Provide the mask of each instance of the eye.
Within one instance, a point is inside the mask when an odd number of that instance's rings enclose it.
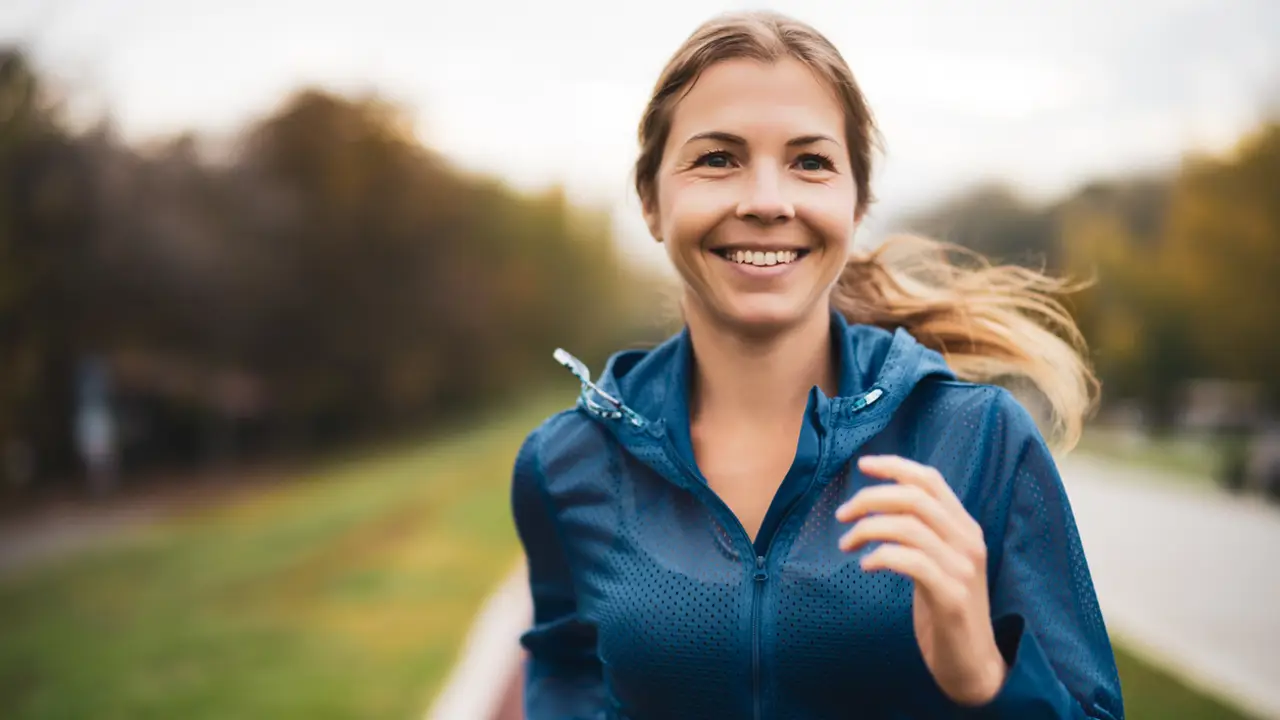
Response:
[[[800,169],[807,172],[830,171],[834,170],[834,165],[832,161],[828,156],[818,153],[808,153],[797,157],[797,163]]]
[[[732,156],[726,151],[719,150],[705,153],[697,158],[692,165],[696,167],[703,166],[718,169],[725,169],[732,167],[733,161]]]

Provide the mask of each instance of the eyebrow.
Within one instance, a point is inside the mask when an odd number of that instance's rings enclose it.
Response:
[[[744,146],[748,144],[744,138],[724,131],[708,131],[693,135],[686,141],[685,145],[700,140],[712,140],[724,143]],[[824,141],[839,144],[837,140],[827,135],[819,134],[812,134],[793,138],[787,141],[786,146],[791,147],[804,146]]]

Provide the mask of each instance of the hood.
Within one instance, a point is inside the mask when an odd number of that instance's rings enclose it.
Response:
[[[956,379],[941,354],[921,344],[904,328],[892,332],[873,326],[849,324],[839,312],[831,311],[831,329],[839,376],[839,391],[835,397],[827,397],[816,385],[811,391],[811,403],[820,432],[833,435],[833,447],[846,447],[851,454],[862,443],[841,442],[841,433],[852,433],[864,438],[884,427],[907,396],[926,378]],[[588,368],[564,350],[556,350],[556,359],[574,372],[584,384],[578,404],[599,420],[605,423],[625,446],[670,436],[677,447],[687,442],[689,377],[692,370],[692,348],[687,327],[651,350],[624,350],[611,356],[600,378],[593,383]],[[842,463],[849,458],[831,458]]]

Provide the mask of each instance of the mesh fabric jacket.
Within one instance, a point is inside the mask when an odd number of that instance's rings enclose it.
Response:
[[[585,388],[576,407],[551,417],[527,437],[517,456],[511,489],[515,521],[527,558],[535,618],[520,642],[527,651],[525,707],[528,720],[626,718],[635,720],[691,718],[821,720],[841,718],[1124,718],[1115,662],[1069,502],[1054,462],[1030,414],[1004,389],[956,381],[940,355],[919,345],[908,333],[848,324],[833,314],[833,332],[838,333],[841,397],[819,395],[813,418],[821,438],[816,472],[798,499],[789,505],[763,555],[757,553],[744,527],[672,441],[672,433],[687,433],[687,389],[671,379],[688,376],[688,329],[651,351],[622,351],[611,358],[596,391]],[[874,480],[858,472],[855,459],[864,454],[897,454],[936,467],[983,529],[987,541],[989,590],[998,644],[1011,669],[998,697],[981,708],[959,708],[941,693],[925,665],[912,631],[912,580],[894,572],[863,572],[858,561],[877,544],[846,554],[836,543],[849,526],[834,519],[836,508]]]

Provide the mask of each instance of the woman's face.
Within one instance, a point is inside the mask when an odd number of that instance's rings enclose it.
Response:
[[[656,180],[656,193],[644,210],[651,233],[665,245],[672,262],[686,284],[686,311],[703,314],[708,320],[747,332],[782,329],[800,322],[815,312],[828,313],[828,293],[846,262],[858,219],[855,215],[856,191],[844,135],[844,113],[833,92],[801,62],[789,59],[770,64],[742,59],[720,62],[707,69],[677,105]]]

